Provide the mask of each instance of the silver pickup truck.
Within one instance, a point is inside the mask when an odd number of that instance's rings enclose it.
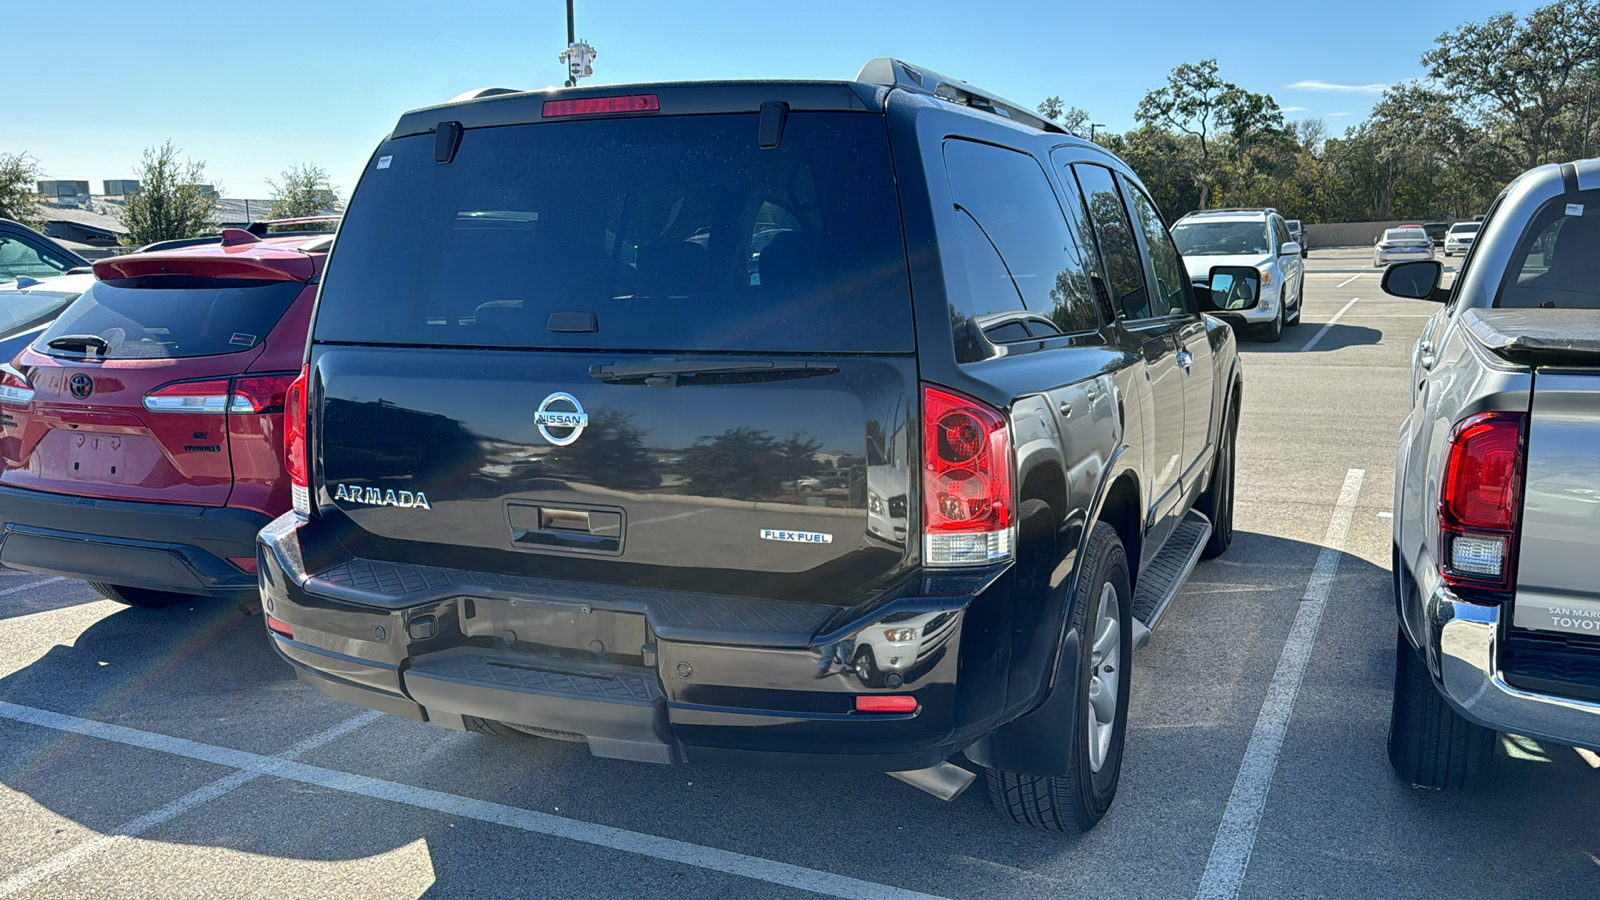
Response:
[[[1463,787],[1485,770],[1499,731],[1570,746],[1600,748],[1600,160],[1537,167],[1514,180],[1495,201],[1452,289],[1440,289],[1441,264],[1426,260],[1391,265],[1382,284],[1392,295],[1443,302],[1414,349],[1412,372],[1413,408],[1400,433],[1396,474],[1393,571],[1400,622],[1389,752],[1395,771],[1408,782],[1435,787]]]

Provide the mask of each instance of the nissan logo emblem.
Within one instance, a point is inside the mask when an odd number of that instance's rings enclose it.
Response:
[[[571,393],[557,392],[546,397],[536,411],[534,420],[540,434],[554,446],[567,446],[576,441],[588,424],[588,417],[579,401]],[[550,432],[552,428],[559,430],[571,430],[567,435],[558,437]],[[571,409],[553,409],[552,406],[558,403],[570,405]]]
[[[80,400],[88,398],[93,392],[93,381],[87,374],[79,373],[71,376],[68,383],[70,392],[73,397]]]

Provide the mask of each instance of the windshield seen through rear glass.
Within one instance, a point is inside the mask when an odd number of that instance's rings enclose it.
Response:
[[[1270,252],[1271,240],[1265,223],[1249,221],[1229,222],[1179,222],[1170,231],[1180,253],[1185,256],[1208,255],[1262,255]]]
[[[316,337],[320,341],[500,347],[747,351],[910,351],[914,345],[904,243],[883,117],[865,113],[793,113],[775,150],[759,148],[757,114],[622,118],[469,129],[452,163],[435,162],[433,134],[393,139],[379,149],[344,218],[320,295]]]
[[[298,282],[198,278],[187,276],[149,276],[94,282],[51,325],[34,344],[36,351],[66,358],[95,357],[105,359],[175,359],[239,352],[256,348],[291,305],[304,286]]]

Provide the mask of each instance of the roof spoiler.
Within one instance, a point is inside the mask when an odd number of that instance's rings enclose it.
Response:
[[[937,97],[982,111],[1002,116],[1042,131],[1066,134],[1071,133],[1060,125],[1017,104],[964,82],[900,60],[891,58],[880,58],[869,61],[858,73],[856,81]]]

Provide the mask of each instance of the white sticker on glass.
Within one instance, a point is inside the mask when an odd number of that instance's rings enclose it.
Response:
[[[392,160],[392,156],[383,156],[378,159],[376,169],[384,169],[389,168]]]
[[[1566,205],[1566,216],[1582,216],[1584,211],[1584,204],[1574,204],[1570,203]]]

